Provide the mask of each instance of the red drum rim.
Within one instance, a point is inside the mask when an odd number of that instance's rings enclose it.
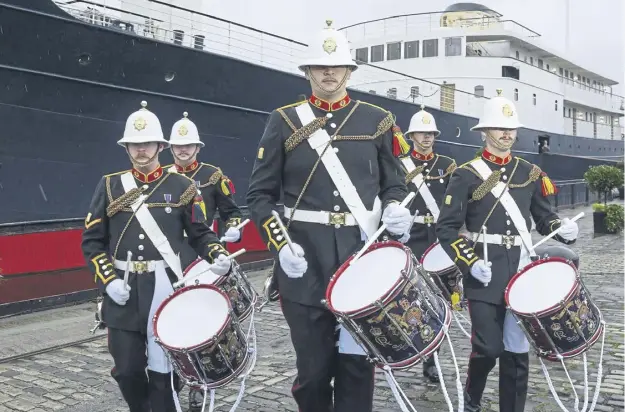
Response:
[[[152,322],[155,337],[160,345],[172,351],[185,352],[189,352],[204,347],[208,344],[215,341],[223,332],[227,326],[232,320],[230,313],[233,309],[229,297],[215,285],[200,284],[198,285],[187,286],[179,289],[169,296],[160,304],[153,317]],[[229,312],[226,317],[223,323],[213,337],[197,345],[189,347],[179,347],[168,345],[161,341],[158,331],[158,320],[162,311],[167,304],[176,297],[190,290],[194,290],[196,289],[208,289],[216,292],[223,296],[226,301],[229,308]]]
[[[550,307],[534,313],[518,311],[511,307],[509,301],[509,294],[512,287],[517,280],[526,272],[532,268],[544,263],[553,262],[560,262],[566,264],[572,268],[577,275],[579,273],[576,267],[566,259],[561,257],[549,257],[544,259],[540,259],[528,265],[512,277],[507,286],[504,292],[504,299],[507,307],[509,307],[511,311],[520,316],[533,318],[535,316],[540,317],[549,315],[562,309],[561,305],[557,304]],[[574,295],[581,285],[577,278],[576,278],[571,288],[562,301],[566,302],[570,300],[573,295]]]
[[[205,260],[204,259],[200,257],[196,259],[186,267],[183,272],[183,277],[187,275],[192,269],[194,267],[201,262]],[[217,279],[212,285],[216,285],[218,286],[222,284],[225,279],[225,276],[218,276]]]
[[[333,307],[331,297],[334,286],[340,277],[348,268],[355,255],[354,253],[343,263],[330,279],[328,286],[326,290],[325,299],[329,310],[334,313],[346,315],[352,315],[349,317],[356,319],[368,315],[370,311],[374,311],[379,308],[371,304],[356,310],[341,312],[337,310]],[[361,257],[375,250],[383,248],[392,247],[402,249],[406,254],[406,264],[402,270],[408,272],[412,266],[412,259],[410,259],[411,250],[399,241],[389,240],[372,244],[363,254]],[[400,290],[403,285],[407,280],[401,276],[389,290],[380,297],[380,301],[385,303]]]
[[[429,246],[422,255],[419,262],[422,267],[426,272],[439,276],[445,275],[451,273],[458,271],[457,267],[452,260],[452,265],[444,269],[436,271],[430,271],[425,269],[424,263],[426,255],[441,243],[438,241]]]
[[[424,358],[430,355],[443,345],[442,344],[445,338],[445,334],[444,327],[441,328],[436,337],[423,351],[405,360],[393,363],[388,363],[389,367],[396,370],[405,370],[411,368]],[[440,300],[444,308],[445,312],[444,326],[449,329],[452,317],[451,310],[446,301],[439,296],[435,297]],[[378,362],[378,367],[382,367],[385,365]]]
[[[604,326],[600,320],[599,325],[599,326],[593,335],[588,341],[588,345],[583,345],[577,348],[560,354],[564,359],[571,358],[575,357],[585,352],[591,348],[597,341],[603,332]],[[539,356],[547,360],[557,362],[555,361],[559,361],[558,356],[550,354],[546,355]],[[601,313],[599,312],[601,321],[603,319]],[[599,311],[599,310],[595,304],[595,308]]]

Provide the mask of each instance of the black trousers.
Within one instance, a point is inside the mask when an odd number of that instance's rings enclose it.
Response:
[[[336,326],[337,322],[335,316],[329,311],[322,308],[303,305],[285,300],[281,300],[282,310],[290,329],[291,337],[296,354],[297,375],[292,388],[292,394],[299,407],[299,412],[373,412],[374,367],[364,356],[339,354],[336,346],[337,338]],[[334,389],[330,384],[334,377]]]
[[[171,377],[169,373],[165,374],[147,370],[146,335],[139,332],[122,330],[122,329],[108,328],[108,349],[113,358],[115,366],[111,371],[111,375],[117,382],[123,397],[129,407],[130,412],[175,412],[171,383]],[[179,387],[179,376],[174,375],[174,386]]]
[[[529,362],[529,357],[527,353],[519,354],[505,351],[503,340],[503,328],[506,311],[505,306],[488,303],[480,301],[469,300],[469,311],[472,324],[472,352],[470,356],[468,374],[466,384],[466,391],[471,405],[479,405],[486,383],[487,377],[499,358],[500,373],[499,378],[499,407],[501,412],[523,412],[527,394]]]

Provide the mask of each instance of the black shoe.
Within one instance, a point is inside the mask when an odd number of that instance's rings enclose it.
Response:
[[[430,358],[424,362],[423,365],[423,376],[427,378],[431,383],[439,383],[440,381],[437,370],[434,363],[433,358]]]
[[[479,403],[475,404],[473,403],[469,394],[465,391],[464,394],[464,411],[467,412],[481,412],[481,406]]]
[[[204,398],[204,394],[202,390],[190,388],[189,393],[189,412],[201,412],[203,405]]]

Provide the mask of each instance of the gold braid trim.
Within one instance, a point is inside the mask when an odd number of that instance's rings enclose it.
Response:
[[[406,184],[411,183],[414,178],[419,174],[421,174],[425,167],[425,166],[422,165],[417,167],[411,172],[410,172],[406,175],[405,182]]]
[[[443,178],[445,178],[454,172],[457,168],[455,162],[453,162],[453,163],[449,165],[444,174],[437,176],[428,176],[427,175],[426,180],[437,180]],[[432,167],[432,169],[434,165],[433,163]]]
[[[277,111],[282,117],[289,126],[293,131],[294,133],[297,129],[295,125],[294,125],[290,119],[284,112],[282,109],[282,108],[278,109],[277,110]]]
[[[509,184],[510,189],[511,188],[521,188],[525,187],[531,183],[535,182],[540,176],[542,172],[542,170],[537,165],[533,165],[528,177],[528,180],[523,183],[519,184]]]
[[[198,188],[203,188],[208,186],[215,185],[223,177],[223,173],[220,168],[216,168],[218,169],[212,174],[207,182],[208,183],[202,184]]]
[[[134,188],[129,191],[125,193],[118,198],[114,200],[112,200],[107,208],[107,215],[109,218],[113,216],[120,211],[127,208],[137,200],[141,194],[142,190],[138,188]]]
[[[353,140],[351,141],[365,140],[374,140],[389,130],[394,124],[394,118],[392,113],[388,113],[388,115],[378,124],[376,132],[372,135],[362,135],[350,136],[336,135],[333,140],[338,141],[346,141]]]
[[[113,199],[111,191],[110,183],[110,179],[107,175],[106,180],[106,189],[109,202],[109,205],[112,201],[113,203]]]
[[[327,123],[328,119],[326,116],[316,118],[311,122],[301,128],[297,130],[288,138],[286,140],[284,144],[285,150],[287,153],[291,151],[297,147],[301,143],[305,140],[309,138],[311,134],[322,128]]]
[[[496,170],[491,173],[487,180],[483,181],[483,183],[478,186],[472,195],[472,200],[475,201],[481,200],[485,195],[491,191],[500,180],[502,174],[501,170]]]

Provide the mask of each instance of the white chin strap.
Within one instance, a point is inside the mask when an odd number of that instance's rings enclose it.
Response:
[[[158,149],[155,154],[155,155],[151,157],[151,158],[144,162],[140,162],[134,159],[130,154],[126,145],[126,151],[129,158],[134,167],[142,167],[146,166],[156,159],[158,157],[159,151]]]
[[[199,145],[194,145],[196,146],[194,151],[192,155],[189,158],[189,159],[194,158],[195,161],[195,159],[199,150]],[[170,146],[171,153],[175,160],[181,161],[183,159],[181,159],[177,156],[176,155],[173,149],[173,145]]]
[[[334,89],[330,90],[328,90],[314,78],[310,71],[310,67],[306,67],[306,73],[316,86],[318,87],[326,93],[331,94],[335,93],[337,91],[344,86],[347,80],[348,75],[350,72],[349,68],[345,73],[345,74],[343,78],[337,85]]]
[[[510,150],[516,141],[517,137],[509,143],[505,143],[500,141],[500,140],[493,137],[490,130],[485,130],[484,132],[486,136],[486,140],[492,145],[498,149],[501,150],[505,151]]]

